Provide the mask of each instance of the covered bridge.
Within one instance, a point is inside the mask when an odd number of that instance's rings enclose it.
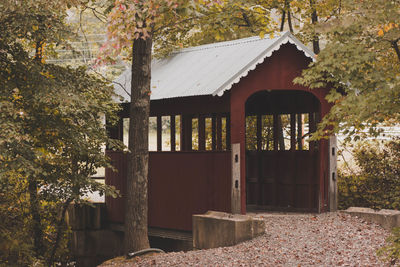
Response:
[[[153,60],[152,67],[150,125],[154,131],[150,138],[152,145],[149,157],[149,228],[170,229],[188,231],[192,229],[191,215],[213,210],[244,214],[250,209],[273,210],[321,212],[336,209],[335,178],[335,145],[334,138],[313,142],[308,141],[309,133],[314,131],[318,122],[329,110],[330,106],[325,99],[328,90],[324,88],[312,90],[292,83],[316,56],[289,32],[284,32],[273,38],[249,38],[200,46],[182,50],[163,60]],[[106,183],[115,186],[125,195],[127,154],[107,151],[119,172],[106,171]],[[120,85],[115,85],[116,90],[125,100],[119,126],[109,130],[112,137],[127,140],[128,107],[130,98]],[[116,224],[124,221],[124,197],[115,199],[107,197],[106,202],[109,219]],[[131,71],[127,70],[116,81],[129,90]]]

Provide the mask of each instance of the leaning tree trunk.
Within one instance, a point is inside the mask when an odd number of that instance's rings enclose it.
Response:
[[[125,253],[141,250],[149,247],[148,234],[148,222],[147,218],[148,214],[147,200],[148,170],[148,160],[149,156],[148,149],[148,127],[150,104],[151,59],[152,38],[149,37],[144,40],[140,39],[135,40],[133,44],[132,67],[131,97],[130,114],[129,139],[129,147],[130,153],[128,163],[128,167],[125,210],[125,235],[124,237]]]

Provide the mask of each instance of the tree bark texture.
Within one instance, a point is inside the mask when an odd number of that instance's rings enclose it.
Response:
[[[125,214],[125,228],[124,243],[125,253],[138,251],[149,247],[148,234],[148,171],[148,160],[149,156],[148,149],[148,128],[150,104],[151,59],[152,39],[149,37],[144,40],[139,38],[133,42],[132,68],[131,97],[130,114],[129,139],[129,150],[131,151],[128,162]]]

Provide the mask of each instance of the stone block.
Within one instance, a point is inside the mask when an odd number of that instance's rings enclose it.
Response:
[[[257,218],[253,218],[252,221],[252,236],[253,238],[264,234],[265,232],[265,221],[263,219]]]
[[[263,221],[259,219],[253,219],[251,216],[225,213],[223,212],[209,211],[205,214],[197,215],[193,215],[193,247],[196,249],[206,249],[227,246],[231,246],[250,239],[265,232],[265,226]]]
[[[389,210],[385,209],[379,210],[375,210],[368,208],[355,207],[351,207],[346,210],[342,212],[349,214],[353,216],[357,216],[367,221],[379,224],[380,225],[386,230],[390,230],[395,227],[400,227],[400,211],[394,210]]]

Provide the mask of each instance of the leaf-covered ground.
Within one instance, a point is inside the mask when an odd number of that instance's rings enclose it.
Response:
[[[126,261],[112,261],[101,266],[384,266],[389,264],[380,261],[376,254],[376,250],[385,244],[385,240],[389,233],[376,224],[369,223],[355,217],[340,213],[308,214],[265,214],[254,215],[264,219],[266,223],[266,234],[250,241],[239,244],[235,246],[214,249],[151,255]]]

